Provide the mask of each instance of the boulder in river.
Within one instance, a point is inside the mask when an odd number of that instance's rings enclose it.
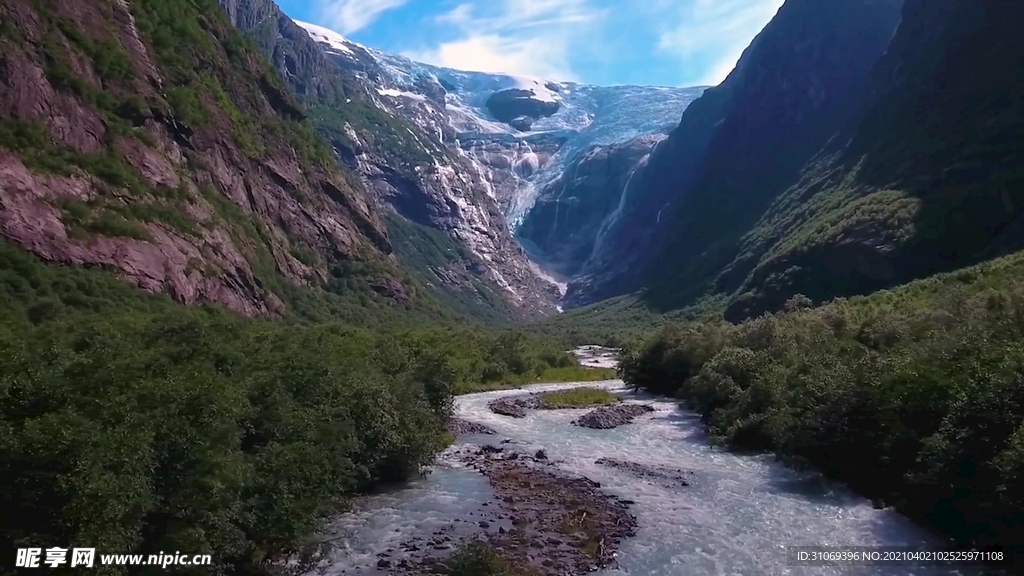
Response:
[[[493,435],[497,433],[494,430],[486,426],[460,418],[451,418],[448,422],[448,430],[455,435],[463,435],[478,434]]]
[[[608,429],[630,423],[638,416],[654,411],[652,406],[644,404],[622,404],[618,405],[601,407],[589,412],[573,422],[574,425],[597,429]]]
[[[499,398],[488,403],[488,408],[493,412],[497,414],[518,418],[522,418],[526,416],[526,410],[540,408],[540,401],[536,395],[531,394],[523,396]]]
[[[655,465],[651,465],[611,458],[600,458],[594,462],[600,465],[612,467],[629,473],[637,477],[670,487],[689,486],[694,482],[695,474],[691,471]]]

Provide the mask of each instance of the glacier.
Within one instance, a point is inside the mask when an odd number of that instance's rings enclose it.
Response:
[[[414,61],[406,57],[363,46],[321,26],[295,21],[320,43],[344,71],[361,79],[379,108],[410,120],[472,164],[474,171],[486,181],[486,193],[498,203],[513,233],[520,226],[543,189],[561,176],[574,159],[594,147],[621,143],[644,134],[666,133],[677,125],[684,109],[707,88],[621,85],[597,86],[516,75],[455,70]],[[516,104],[544,110],[532,116],[502,123],[489,107],[495,94],[504,93]]]

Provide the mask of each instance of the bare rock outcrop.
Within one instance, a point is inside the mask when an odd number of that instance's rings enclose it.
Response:
[[[212,42],[199,57],[212,80],[193,86],[189,102],[175,79],[195,72],[155,52],[136,18],[153,17],[130,3],[86,1],[53,4],[50,13],[40,14],[31,0],[7,0],[0,4],[0,17],[5,23],[5,41],[0,46],[0,120],[15,136],[0,143],[0,236],[51,262],[107,267],[145,291],[167,293],[182,303],[216,302],[245,315],[280,314],[284,309],[283,295],[270,286],[318,284],[328,281],[331,267],[343,262],[376,261],[387,271],[391,246],[384,223],[366,197],[318,152],[301,124],[302,109],[256,55],[225,46],[236,33],[222,14],[209,14],[204,29]],[[386,271],[366,280],[374,291],[397,305],[408,303],[408,288]],[[119,66],[117,73],[96,63],[91,47],[102,44]],[[221,95],[206,86],[211,81],[220,86]]]
[[[494,400],[488,403],[488,408],[494,413],[515,418],[522,418],[526,416],[526,411],[531,410],[540,409],[542,404],[538,396],[533,394],[515,397],[505,397]]]
[[[652,406],[644,404],[620,404],[618,405],[600,407],[582,416],[573,422],[574,425],[598,429],[608,429],[631,423],[635,418],[655,410]]]
[[[467,435],[476,434],[493,435],[497,432],[484,425],[460,418],[451,418],[448,422],[447,428],[452,433],[458,435]]]

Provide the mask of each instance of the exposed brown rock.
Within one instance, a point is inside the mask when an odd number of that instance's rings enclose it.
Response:
[[[639,478],[672,488],[691,486],[695,481],[695,475],[693,471],[655,465],[645,464],[612,458],[600,458],[594,463],[625,471]]]
[[[526,416],[526,410],[537,409],[541,408],[541,403],[539,397],[535,394],[513,397],[503,397],[492,401],[488,403],[488,408],[493,412],[497,414],[518,418],[522,418]]]
[[[638,416],[654,411],[653,406],[642,404],[630,404],[600,407],[580,417],[572,423],[578,426],[599,429],[609,429],[630,423]]]
[[[451,418],[448,423],[448,430],[454,434],[459,435],[479,434],[492,435],[497,434],[494,430],[486,426],[460,418]]]
[[[261,132],[263,146],[256,157],[236,139],[237,127],[229,114],[211,101],[205,103],[211,120],[204,126],[184,126],[167,106],[163,92],[164,73],[135,24],[130,5],[120,0],[111,3],[92,1],[55,3],[49,18],[61,17],[95,41],[119,41],[132,65],[133,79],[105,85],[96,75],[91,59],[38,14],[30,0],[0,0],[0,17],[18,33],[0,43],[0,122],[40,123],[55,150],[64,147],[85,154],[107,154],[131,167],[149,190],[125,189],[69,164],[65,174],[47,174],[17,152],[0,150],[0,234],[48,261],[108,267],[145,291],[164,291],[183,303],[211,301],[247,315],[282,313],[285,308],[280,296],[271,292],[253,269],[260,250],[270,252],[276,272],[297,286],[313,278],[326,279],[329,263],[354,259],[383,259],[392,250],[383,222],[364,196],[338,170],[306,160],[286,141]],[[163,187],[184,196],[172,207],[193,223],[191,233],[157,220],[132,222],[143,233],[141,237],[114,236],[95,230],[78,234],[59,206],[68,199],[100,202],[114,206],[167,203],[157,192]],[[81,83],[119,98],[132,98],[149,106],[130,118],[141,136],[112,138],[106,115],[85,97],[50,83],[40,40],[48,33],[61,39],[58,56]],[[241,84],[260,86],[256,108],[247,112],[255,124],[279,114],[266,92],[274,91],[258,58],[250,55],[243,66],[223,67],[221,82],[229,92]],[[210,203],[209,194],[222,196],[256,227],[259,237],[244,234]],[[396,277],[374,278],[372,288],[397,305],[407,306],[411,296]],[[211,14],[206,24],[218,39],[234,33],[222,15]],[[295,255],[297,247],[318,254],[318,263],[301,263]],[[235,103],[252,99],[252,93],[228,96]]]
[[[507,534],[488,534],[488,541],[501,555],[515,564],[529,566],[540,576],[551,576],[570,574],[583,574],[615,564],[615,551],[623,540],[634,535],[637,527],[636,518],[628,512],[628,505],[601,490],[601,485],[587,478],[565,474],[550,466],[535,466],[527,459],[491,454],[477,462],[476,466],[488,477],[498,499],[507,505],[514,528]]]

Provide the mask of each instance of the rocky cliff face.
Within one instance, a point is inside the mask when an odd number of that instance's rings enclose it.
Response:
[[[888,44],[899,19],[899,0],[859,0],[841,3],[824,0],[789,0],[746,50],[736,68],[720,86],[708,90],[684,111],[680,125],[653,151],[646,167],[634,176],[630,198],[606,234],[609,238],[597,260],[604,263],[568,285],[567,305],[579,305],[653,285],[666,287],[657,297],[659,305],[681,306],[706,293],[718,281],[724,290],[737,287],[732,275],[718,279],[722,270],[736,255],[739,240],[778,195],[798,178],[800,168],[851,117],[860,101],[871,69]]]
[[[538,98],[534,91],[514,88],[493,93],[486,101],[486,108],[494,118],[519,130],[529,131],[534,121],[549,117],[556,113],[560,106],[557,100]],[[518,124],[518,127],[512,124],[515,120]]]
[[[655,133],[636,137],[620,144],[595,146],[575,159],[555,181],[545,186],[517,232],[520,239],[535,260],[560,278],[575,278],[609,264],[598,259],[611,252],[605,244],[609,240],[608,232],[616,226],[635,189],[632,185],[634,175],[644,167],[654,146],[668,135]]]
[[[1024,8],[1019,3],[906,0],[896,29],[895,3],[873,1],[838,3],[790,0],[750,47],[729,79],[687,108],[679,128],[656,147],[619,221],[626,225],[613,234],[609,264],[569,284],[569,303],[585,302],[625,291],[643,289],[643,300],[661,310],[724,302],[725,318],[736,321],[783,308],[790,299],[801,294],[815,301],[866,293],[1024,248],[1024,225],[1021,218],[1024,151],[1024,83],[1004,63],[1024,60],[1024,42],[1017,32],[1024,21]],[[630,259],[631,252],[652,256]]]
[[[215,301],[243,314],[282,313],[288,287],[330,283],[336,271],[362,261],[378,271],[358,279],[394,304],[407,304],[411,296],[386,259],[392,245],[378,213],[335,166],[328,147],[311,132],[303,110],[274,72],[233,29],[216,4],[202,0],[186,3],[158,0],[46,3],[29,0],[2,0],[0,12],[0,235],[50,261],[109,267],[146,291],[165,291],[181,302]]]
[[[488,317],[496,306],[513,317],[530,317],[556,313],[557,289],[533,271],[525,254],[513,237],[482,173],[461,154],[441,144],[445,137],[429,120],[437,106],[443,106],[445,89],[436,79],[418,78],[409,83],[417,92],[379,91],[375,88],[384,73],[374,57],[362,46],[337,41],[332,32],[310,25],[297,26],[269,0],[219,0],[236,24],[254,38],[309,106],[312,121],[331,142],[337,154],[379,202],[415,226],[396,225],[404,233],[429,234],[429,230],[441,231],[458,247],[459,258],[445,260],[444,264],[425,264],[419,249],[412,253],[400,250],[398,256],[439,291],[461,293],[463,308],[474,313],[485,307]],[[399,246],[412,248],[415,243],[401,242]]]

